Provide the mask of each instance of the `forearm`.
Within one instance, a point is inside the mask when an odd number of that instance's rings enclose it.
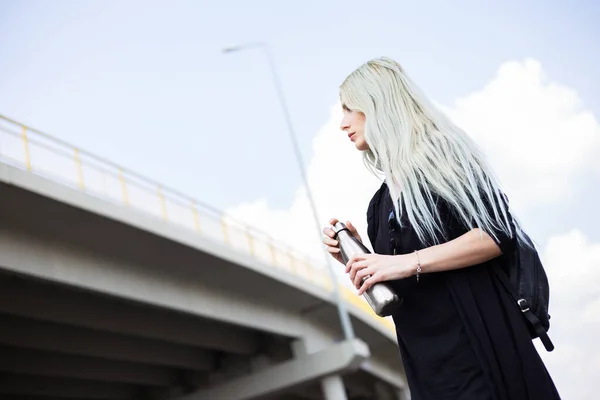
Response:
[[[442,244],[429,247],[418,251],[418,260],[416,255],[413,254],[416,272],[417,261],[420,261],[421,269],[421,273],[439,272],[443,271],[463,268],[482,263],[499,256],[503,253],[492,238],[486,233],[476,228],[451,241]]]

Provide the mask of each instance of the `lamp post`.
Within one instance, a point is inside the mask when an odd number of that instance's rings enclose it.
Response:
[[[292,144],[305,188],[311,207],[313,216],[318,230],[319,240],[321,239],[321,232],[319,228],[319,219],[312,193],[308,183],[307,175],[303,164],[302,157],[289,112],[285,99],[281,83],[268,44],[263,42],[255,42],[231,47],[223,49],[223,53],[231,53],[251,49],[262,49],[264,52],[270,67],[272,78],[285,119]],[[334,294],[341,326],[345,339],[348,340],[354,338],[354,333],[348,312],[342,300],[334,269],[331,263],[331,257],[326,253],[327,264],[332,281]]]

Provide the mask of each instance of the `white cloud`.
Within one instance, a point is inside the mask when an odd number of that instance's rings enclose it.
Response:
[[[573,230],[562,235],[551,237],[541,254],[548,275],[550,286],[550,303],[551,325],[549,333],[556,347],[554,351],[548,354],[536,340],[536,345],[563,397],[584,400],[597,399],[597,390],[594,385],[600,366],[600,348],[597,344],[597,339],[600,332],[600,249],[600,243],[591,243],[581,231]]]
[[[586,323],[590,323],[600,324],[600,297],[599,297],[586,305],[582,313],[582,322],[588,324]],[[596,279],[595,283],[600,282],[600,279]],[[600,265],[600,263],[596,263],[596,266]],[[595,290],[598,290],[597,286]]]
[[[452,107],[442,107],[455,121],[474,137],[489,157],[492,164],[511,196],[512,205],[521,212],[528,208],[560,203],[573,193],[572,177],[576,174],[595,167],[600,146],[600,126],[591,111],[584,109],[581,100],[573,89],[548,80],[539,62],[534,60],[527,60],[523,62],[507,62],[500,67],[495,77],[481,90],[456,100]]]
[[[552,214],[555,207],[571,199],[574,178],[590,173],[599,173],[597,159],[600,154],[600,126],[590,111],[585,109],[575,91],[547,79],[539,63],[533,59],[522,62],[509,62],[502,65],[492,80],[479,91],[456,100],[452,106],[441,108],[477,140],[491,160],[492,164],[510,195],[512,205],[520,215],[534,208]],[[575,230],[564,235],[552,237],[547,243],[543,256],[551,284],[551,336],[556,346],[555,352],[549,353],[536,343],[564,398],[593,399],[595,375],[600,367],[600,352],[596,342],[600,329],[600,296],[597,288],[600,281],[600,244],[590,244],[582,232]],[[365,170],[359,153],[338,128],[341,115],[338,107],[334,107],[330,119],[317,134],[313,143],[314,154],[307,171],[319,212],[321,227],[315,227],[305,191],[300,188],[290,209],[275,210],[263,199],[230,209],[230,214],[268,232],[274,237],[287,242],[315,258],[323,258],[323,252],[317,233],[331,216],[351,220],[359,227],[362,235],[366,239],[365,213],[368,202],[380,183]]]
[[[555,288],[554,293],[562,299],[561,304],[565,305],[565,301],[570,305],[580,304],[581,299],[593,300],[589,297],[597,297],[600,292],[600,250],[600,244],[591,244],[582,232],[575,229],[564,235],[551,237],[548,241],[544,255],[544,261],[551,280]],[[597,285],[591,285],[592,281]]]

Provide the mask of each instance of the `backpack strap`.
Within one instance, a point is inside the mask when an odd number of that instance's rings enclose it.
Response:
[[[547,333],[540,321],[530,310],[527,300],[517,295],[511,283],[505,273],[499,269],[501,268],[498,264],[494,269],[501,282],[514,299],[522,313],[529,323],[533,328],[543,344],[547,351],[551,352],[555,348]]]

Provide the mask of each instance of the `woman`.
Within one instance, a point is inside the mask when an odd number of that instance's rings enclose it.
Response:
[[[368,62],[349,75],[340,87],[340,96],[344,114],[341,126],[357,149],[362,151],[367,168],[384,177],[384,182],[372,198],[367,211],[368,233],[374,254],[353,257],[346,265],[346,270],[361,296],[374,282],[388,281],[403,300],[393,315],[402,360],[413,400],[546,400],[560,399],[555,386],[533,344],[520,311],[490,269],[497,263],[506,263],[503,255],[514,250],[520,235],[520,228],[511,215],[507,202],[481,152],[469,137],[431,104],[407,76],[399,64],[386,57]],[[323,241],[332,255],[341,262],[333,230],[326,226]],[[348,228],[360,240],[355,228],[349,221]]]

